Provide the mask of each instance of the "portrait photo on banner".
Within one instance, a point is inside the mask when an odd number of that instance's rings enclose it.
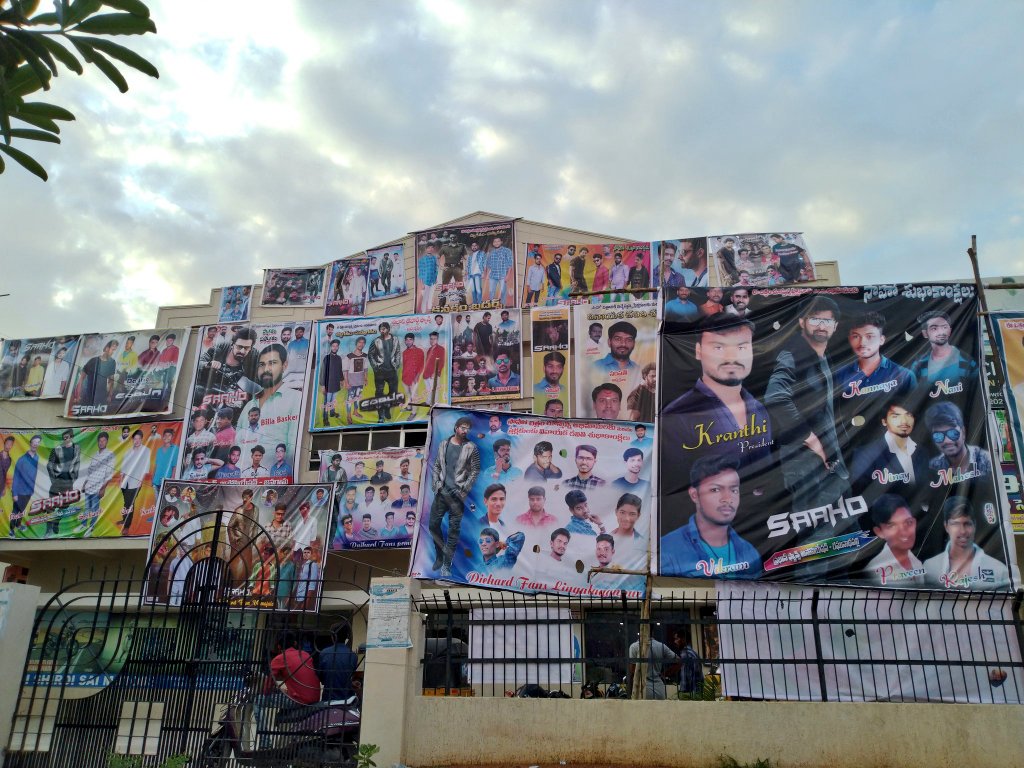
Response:
[[[320,267],[264,269],[264,280],[261,295],[261,307],[315,307],[324,305],[324,291],[325,267]]]
[[[366,255],[369,261],[368,301],[377,301],[405,295],[407,291],[405,272],[404,247],[401,242],[393,245],[367,250]]]
[[[630,296],[625,289],[652,288],[652,267],[650,242],[635,243],[573,244],[527,244],[522,307],[551,306],[578,303],[606,303],[627,301]],[[606,296],[580,296],[573,299],[573,294],[584,294],[593,291],[608,291]]]
[[[369,276],[369,260],[365,257],[352,257],[332,262],[327,269],[328,277],[326,291],[325,317],[360,316],[364,314],[366,305]]]
[[[452,404],[503,399],[519,399],[522,395],[522,375],[520,310],[516,309],[483,310],[478,313],[456,313],[452,316],[452,350],[451,367],[452,387],[451,400]]]
[[[79,335],[23,339],[4,339],[0,361],[0,400],[65,399],[68,393],[69,382],[79,346]]]
[[[725,287],[734,286],[749,286],[766,287],[804,283],[816,280],[815,268],[801,232],[766,233],[720,235],[708,237],[708,253],[713,254],[718,276],[717,285]]]
[[[225,286],[221,290],[218,314],[218,322],[224,323],[248,321],[250,316],[251,294],[253,289],[252,285]]]
[[[534,414],[557,418],[570,417],[572,413],[572,402],[570,336],[570,306],[548,308],[536,307],[530,310],[531,332],[531,348],[533,379],[532,397]],[[648,421],[653,421],[653,414]]]

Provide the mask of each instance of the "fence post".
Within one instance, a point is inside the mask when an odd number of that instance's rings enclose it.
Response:
[[[446,642],[445,671],[445,696],[451,696],[451,652],[453,640],[453,630],[454,626],[453,605],[451,599],[449,589],[444,589],[443,594],[447,609],[446,624]]]
[[[812,595],[812,616],[816,663],[818,671],[820,689],[822,701],[828,701],[820,632],[820,623],[818,614],[819,594],[819,589],[814,589]]]

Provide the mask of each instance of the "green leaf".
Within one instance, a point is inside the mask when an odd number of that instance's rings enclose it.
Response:
[[[2,133],[4,140],[9,145],[12,139],[11,134],[11,130],[10,117],[7,110],[3,104],[0,104],[0,133]]]
[[[44,181],[48,180],[48,176],[44,168],[36,161],[26,153],[4,144],[0,144],[0,151],[6,154],[12,159],[24,168]]]
[[[5,168],[5,164],[1,156],[0,159],[0,174],[4,173]]]
[[[42,35],[18,29],[9,29],[7,32],[10,40],[19,43],[30,50],[33,54],[44,62],[54,76],[58,74],[56,64],[48,49],[41,43],[40,39]]]
[[[75,72],[80,75],[84,72],[82,65],[74,55],[65,48],[55,39],[43,35],[38,42],[43,44],[52,55],[70,70]]]
[[[141,56],[125,47],[105,39],[95,39],[89,41],[94,48],[99,50],[135,69],[154,78],[159,78],[159,72],[151,63]]]
[[[68,5],[66,0],[63,0],[65,7],[65,25],[70,26],[79,22],[97,12],[102,8],[102,0],[75,0]]]
[[[120,10],[145,18],[149,18],[151,12],[146,5],[140,0],[104,0],[103,4],[108,7],[114,8]]]
[[[101,53],[93,48],[94,41],[68,37],[86,60],[96,66],[122,93],[127,92],[128,88],[127,82],[114,65]]]
[[[41,61],[39,57],[27,46],[16,40],[9,38],[10,44],[22,54],[26,66],[30,67],[41,84],[44,90],[49,90],[49,81],[51,74]]]
[[[20,113],[12,111],[10,115],[13,118],[53,133],[60,133],[60,128],[58,124],[51,119],[37,115]]]
[[[66,109],[48,103],[38,102],[26,102],[19,107],[16,111],[26,114],[36,115],[54,120],[58,120],[71,121],[75,120],[75,115]]]
[[[144,18],[128,13],[111,13],[98,15],[84,20],[75,27],[74,31],[100,35],[140,35],[149,32],[156,33],[156,26],[150,18]]]
[[[57,13],[45,13],[34,16],[29,22],[34,26],[60,26],[60,22]]]
[[[25,64],[20,67],[14,72],[13,76],[9,77],[6,82],[6,93],[15,96],[23,96],[36,91],[48,84],[49,73],[43,68],[44,73],[46,73],[46,83],[40,80],[37,72],[29,65]]]
[[[52,133],[46,131],[31,129],[12,129],[11,133],[11,137],[60,144],[60,138]]]

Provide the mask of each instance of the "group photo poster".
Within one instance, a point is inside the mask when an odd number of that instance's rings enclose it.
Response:
[[[365,313],[369,275],[369,260],[364,257],[353,257],[334,261],[328,268],[328,275],[325,310],[326,317],[361,316]]]
[[[990,316],[995,332],[993,340],[994,352],[999,355],[1004,374],[1005,408],[1002,419],[1007,428],[1002,436],[1004,443],[1004,464],[1008,465],[1011,460],[1015,462],[1016,477],[1007,483],[1007,490],[1010,495],[1012,505],[1020,495],[1021,464],[1019,460],[1024,442],[1024,312],[994,311]],[[1015,520],[1014,531],[1024,533],[1024,521]],[[1020,510],[1014,507],[1013,512],[1020,518]]]
[[[312,307],[324,305],[324,266],[304,268],[285,268],[265,269],[261,298],[261,307]]]
[[[576,418],[623,419],[649,423],[654,421],[658,352],[658,333],[657,300],[647,300],[600,306],[580,305],[573,307],[573,333],[575,341],[574,375],[575,403],[573,414]]]
[[[175,606],[205,599],[227,600],[230,607],[314,612],[318,610],[327,548],[325,544],[331,516],[332,486],[316,484],[264,486],[252,481],[229,485],[169,481],[163,484],[156,507],[159,511],[149,544],[146,592],[146,603]]]
[[[536,307],[530,310],[531,332],[531,348],[533,379],[532,396],[532,410],[533,414],[557,418],[566,418],[572,416],[570,330],[570,306],[552,308]]]
[[[680,286],[705,289],[710,285],[709,274],[708,238],[704,237],[693,237],[651,242],[652,255],[657,260],[659,277],[658,283],[663,290],[667,299]]]
[[[320,450],[320,481],[332,483],[335,489],[335,508],[334,527],[330,535],[330,550],[408,548],[416,528],[422,469],[424,454],[420,448],[398,448],[373,451],[346,451]]]
[[[721,235],[708,237],[708,253],[713,254],[718,276],[717,284],[724,287],[735,286],[767,287],[808,282],[816,279],[814,265],[801,232],[765,233]]]
[[[79,344],[78,335],[49,337],[30,339],[7,339],[3,343],[0,359],[0,400],[29,400],[66,398],[70,379]]]
[[[652,288],[651,243],[631,243],[527,245],[523,289],[523,307],[550,306],[579,303],[625,302],[632,296],[625,289]],[[609,295],[573,298],[573,294],[583,294],[594,291],[608,291]]]
[[[252,289],[252,285],[224,286],[221,291],[218,315],[218,323],[244,322],[249,320],[250,312],[250,304]]]
[[[189,390],[183,436],[179,477],[183,480],[234,483],[249,480],[259,483],[286,484],[294,480],[308,372],[310,322],[283,322],[271,324],[241,324],[200,327],[193,377]]]
[[[404,247],[401,242],[390,246],[366,250],[366,256],[369,261],[368,301],[377,301],[405,295],[408,291],[405,276]]]
[[[513,221],[497,221],[480,224],[452,226],[414,233],[418,283],[416,307],[420,313],[458,312],[515,307],[517,302],[516,282],[515,227]]]
[[[451,342],[451,320],[446,314],[431,314],[316,321],[317,343],[314,400],[310,415],[310,432],[326,431],[369,426],[426,422],[431,405],[449,403]]]
[[[693,323],[665,323],[663,336],[660,399],[660,571],[661,575],[912,589],[1010,590],[1014,580],[1007,515],[985,394],[977,298],[971,285],[889,285],[863,287],[754,289],[748,316],[720,313]]]
[[[452,321],[452,345],[451,368],[452,385],[451,402],[455,404],[491,400],[522,398],[521,314],[518,309],[501,309],[454,315]]]
[[[182,347],[188,342],[189,328],[152,329],[102,334],[86,334],[81,337],[79,351],[74,365],[63,416],[74,419],[132,418],[138,416],[165,415],[173,411]]]
[[[420,511],[409,576],[424,579],[441,579],[466,585],[592,597],[643,596],[651,533],[655,529],[652,488],[654,425],[603,421],[555,420],[537,416],[438,407],[432,411],[420,499]]]
[[[175,476],[178,459],[182,421],[160,421],[102,426],[74,426],[39,429],[0,429],[0,539],[71,539],[149,536],[154,516],[157,493],[162,482]]]

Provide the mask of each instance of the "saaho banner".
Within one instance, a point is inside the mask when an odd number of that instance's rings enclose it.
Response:
[[[327,431],[372,425],[426,422],[431,405],[449,401],[449,380],[451,324],[448,316],[437,314],[317,321],[317,352],[315,397],[310,417],[310,431]]]
[[[196,353],[195,371],[189,394],[180,476],[182,480],[233,483],[248,481],[272,484],[287,484],[294,480],[301,418],[308,372],[310,322],[201,327]]]
[[[814,264],[806,248],[802,233],[771,233],[724,235],[708,237],[708,253],[714,254],[719,286],[749,286],[766,287],[807,282],[815,279]]]
[[[416,306],[418,312],[463,312],[516,306],[515,229],[512,220],[471,225],[454,226],[415,233],[418,292]]]
[[[579,418],[624,419],[647,422],[654,421],[658,349],[657,302],[652,300],[601,306],[580,305],[573,308],[575,345],[574,384],[576,394],[574,415]]]
[[[242,286],[231,286],[222,288],[218,316],[218,323],[244,322],[249,320],[252,286],[247,284]]]
[[[522,395],[521,340],[520,311],[503,309],[475,314],[454,314],[452,324],[453,337],[451,366],[452,384],[451,402],[455,404],[500,399],[519,399]]]
[[[29,539],[136,537],[150,535],[158,490],[162,481],[172,478],[177,468],[181,421],[162,421],[137,424],[21,430],[0,429],[0,538]]]
[[[81,336],[79,353],[75,362],[64,414],[65,418],[90,419],[123,418],[171,413],[174,406],[174,394],[180,368],[181,343],[188,343],[188,328],[152,329],[109,334],[90,334]]]
[[[360,316],[364,314],[367,297],[367,290],[369,271],[369,260],[364,257],[354,257],[333,262],[328,268],[327,296],[324,315],[329,317]]]
[[[63,336],[31,339],[9,339],[4,341],[0,361],[0,400],[28,400],[66,398],[70,379],[79,343],[79,336]]]
[[[990,315],[995,330],[994,347],[1000,358],[1005,379],[1005,411],[996,411],[997,417],[1002,416],[1002,424],[1006,425],[1003,435],[1003,474],[1011,504],[1011,520],[1014,533],[1024,533],[1024,506],[1021,502],[1020,474],[1018,458],[1021,454],[1024,437],[1024,312],[998,312]],[[1010,473],[1011,463],[1014,471]]]
[[[312,307],[324,305],[324,267],[312,267],[310,268],[280,269],[265,269],[261,300],[261,307]]]
[[[406,295],[407,291],[405,274],[404,251],[404,245],[400,243],[382,248],[366,250],[366,256],[369,261],[369,280],[368,301],[374,301]]]
[[[661,575],[730,578],[919,589],[1009,590],[1008,533],[1000,479],[995,473],[982,374],[977,300],[973,285],[753,289],[748,314],[718,313],[693,323],[665,322],[663,334],[660,423]]]
[[[331,515],[331,485],[288,485],[268,487],[251,482],[231,486],[168,481],[162,488],[157,506],[159,512],[150,541],[146,596],[147,603],[176,606],[208,600],[227,600],[231,607],[305,611],[318,610],[326,550],[325,541]]]
[[[570,307],[536,308],[531,309],[531,347],[533,378],[533,413],[555,418],[571,417],[572,397],[570,351]],[[653,416],[647,421],[653,421]]]
[[[660,278],[658,282],[667,298],[674,297],[675,289],[682,285],[691,288],[707,288],[709,284],[709,270],[708,243],[706,237],[697,237],[658,241],[653,242],[651,246],[652,253],[657,259]]]
[[[335,525],[330,546],[334,550],[382,548],[408,548],[416,528],[421,473],[424,456],[419,448],[372,451],[320,451],[320,481],[334,484],[336,505]]]
[[[653,515],[651,486],[653,426],[628,423],[549,419],[533,416],[442,408],[432,410],[430,436],[420,498],[420,515],[410,571],[410,576],[526,592],[545,592],[594,597],[641,596],[644,592]]]
[[[523,292],[523,307],[550,306],[565,304],[627,301],[631,295],[626,290],[652,287],[652,269],[650,243],[639,243],[571,244],[544,245],[528,243]],[[605,297],[576,296],[590,292],[610,292]]]

